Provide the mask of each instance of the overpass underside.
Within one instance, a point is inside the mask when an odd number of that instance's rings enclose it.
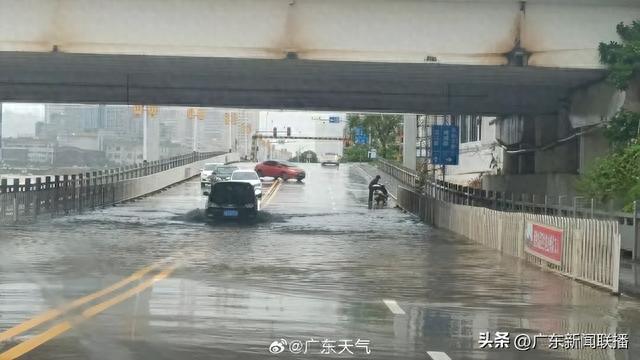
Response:
[[[530,114],[554,113],[565,106],[571,93],[601,80],[605,72],[595,69],[568,69],[541,67],[519,67],[499,65],[461,65],[449,64],[334,61],[287,59],[253,59],[196,57],[10,52],[0,52],[0,101],[82,103],[180,105],[247,108],[336,110],[427,113]]]

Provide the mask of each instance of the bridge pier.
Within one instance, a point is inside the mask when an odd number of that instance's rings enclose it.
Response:
[[[405,167],[416,170],[416,160],[417,154],[416,149],[417,127],[417,118],[415,114],[404,114],[403,133],[403,142],[402,146],[403,164]]]

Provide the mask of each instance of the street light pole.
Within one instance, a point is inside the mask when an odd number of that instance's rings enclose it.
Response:
[[[198,150],[198,119],[199,121],[197,114],[194,114],[193,119],[194,123],[193,124],[193,152],[197,152]]]
[[[143,160],[146,161],[148,160],[148,112],[147,105],[144,105],[142,110],[143,114]]]

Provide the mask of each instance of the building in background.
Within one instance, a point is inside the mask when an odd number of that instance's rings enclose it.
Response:
[[[28,138],[8,138],[4,139],[2,151],[3,151],[3,161],[9,164],[22,164],[27,163],[41,165],[52,165],[54,162],[55,143],[49,141],[27,137]]]
[[[415,121],[409,119],[417,127],[415,143],[416,151],[416,167],[425,164],[432,175],[440,180],[444,171],[442,165],[431,165],[431,125],[454,125],[458,127],[459,139],[459,160],[458,165],[447,165],[444,169],[445,180],[456,184],[480,186],[482,176],[500,173],[503,161],[503,150],[498,144],[496,136],[497,122],[496,117],[464,114],[466,115],[405,115],[405,121],[411,116],[416,117]]]

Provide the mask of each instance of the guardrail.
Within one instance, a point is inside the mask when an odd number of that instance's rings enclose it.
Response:
[[[240,160],[236,153],[209,152],[208,153],[194,153],[157,161],[73,175],[53,176],[27,178],[22,182],[18,179],[13,179],[10,185],[7,179],[0,180],[0,224],[27,223],[35,221],[40,217],[73,214],[125,201],[155,192],[171,185],[195,176],[205,162],[230,162]]]
[[[603,206],[592,199],[580,197],[569,198],[561,195],[556,197],[544,196],[538,196],[531,194],[520,194],[509,192],[500,192],[484,190],[438,180],[434,182],[429,180],[420,191],[436,199],[456,204],[484,207],[489,209],[512,212],[520,212],[576,218],[611,220],[618,222],[622,236],[622,249],[631,251],[634,259],[640,258],[640,203],[636,202],[635,211],[631,213],[610,210],[604,211],[597,208]],[[418,177],[415,171],[384,159],[380,159],[376,161],[381,170],[393,176],[410,189],[415,189]]]
[[[397,204],[406,210],[418,215],[422,220],[437,227],[447,229],[503,253],[520,258],[544,268],[618,293],[620,268],[620,235],[617,221],[572,218],[538,214],[507,212],[466,205],[455,204],[399,186]],[[529,223],[560,230],[555,248],[559,257],[553,261],[526,250],[526,227]],[[544,242],[549,239],[540,239]]]

